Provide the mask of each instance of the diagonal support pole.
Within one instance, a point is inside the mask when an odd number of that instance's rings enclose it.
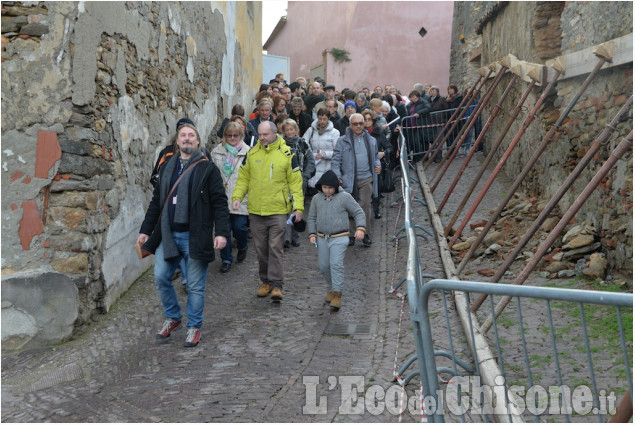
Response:
[[[539,247],[534,255],[513,283],[515,285],[522,285],[528,277],[531,272],[553,244],[567,225],[606,176],[614,165],[627,151],[632,150],[632,140],[633,132],[631,131],[619,144],[613,151],[605,163],[577,198],[545,240]],[[495,310],[495,316],[498,317],[512,298],[513,297],[505,296],[497,304]],[[492,316],[488,316],[481,326],[483,333],[486,333],[492,325],[493,320]]]
[[[462,211],[470,196],[473,192],[485,171],[494,157],[497,151],[512,125],[521,111],[524,104],[529,95],[535,86],[536,80],[532,79],[520,100],[513,111],[495,143],[492,146],[486,158],[482,164],[476,176],[473,180],[458,208],[459,211]],[[452,191],[448,191],[438,207],[437,212],[440,213],[443,207],[444,207],[452,193]],[[459,173],[453,182],[452,187],[455,187],[465,168],[465,166]],[[481,137],[474,145],[479,145]],[[452,222],[449,226],[451,229]]]
[[[480,86],[476,87],[471,93],[465,106],[457,108],[453,116],[458,115],[450,129],[444,134],[443,133],[439,134],[422,159],[422,162],[427,162],[424,167],[424,171],[426,171],[430,164],[429,158],[434,158],[449,137],[459,124],[468,109],[468,105],[470,105],[474,99],[478,97],[483,87],[494,71],[494,69],[489,69],[486,77],[481,82]],[[443,134],[442,140],[439,140]],[[433,151],[432,155],[429,154]]]
[[[459,175],[464,171],[475,152],[480,142],[489,129],[492,123],[497,117],[502,109],[502,105],[514,85],[520,76],[513,74],[512,78],[505,89],[498,102],[495,106],[486,123],[480,133],[477,139],[471,148],[469,153],[459,171]],[[455,146],[451,156],[445,165],[437,180],[430,188],[433,193],[440,182],[460,149],[461,146],[467,135],[471,130],[476,122],[476,119],[471,121],[466,131],[458,144]],[[456,183],[452,183],[454,184],[449,188],[449,192],[453,191]]]
[[[621,119],[630,109],[633,101],[632,95],[627,102],[613,119],[597,137],[590,146],[588,151],[565,181],[560,187],[520,241],[518,243],[512,252],[508,255],[491,280],[492,283],[499,282],[502,277],[525,246],[544,222],[551,212],[587,166],[591,162],[595,155],[607,141],[612,133],[616,130],[616,126]],[[481,296],[472,303],[472,311],[476,311],[486,299],[488,296]]]
[[[573,108],[599,71],[606,62],[606,58],[601,57],[593,70],[587,77],[582,85],[572,100],[549,131],[526,164],[523,169],[510,188],[504,200],[500,203],[495,212],[491,215],[490,219],[478,238],[480,243],[499,216],[507,204],[511,199],[526,176],[533,167],[547,146],[552,140],[557,130]],[[455,242],[460,233],[467,224],[471,215],[470,213],[463,221],[459,229],[452,238]],[[471,211],[475,210],[480,200],[478,199]],[[493,182],[493,178],[491,183],[488,179],[489,186],[485,186],[488,190]],[[558,75],[557,71],[554,77]],[[463,261],[467,258],[467,254]]]

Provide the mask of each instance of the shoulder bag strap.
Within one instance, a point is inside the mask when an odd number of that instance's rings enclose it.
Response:
[[[201,158],[188,166],[181,174],[175,182],[168,193],[161,210],[161,212],[159,216],[159,221],[160,219],[162,214],[172,194],[177,187],[182,178],[195,166],[199,163],[203,161],[204,161],[208,160],[204,158]]]

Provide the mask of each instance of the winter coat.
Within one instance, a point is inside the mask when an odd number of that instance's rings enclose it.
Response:
[[[189,178],[189,226],[191,230],[189,234],[189,256],[194,259],[209,262],[214,261],[214,235],[226,237],[229,242],[230,235],[229,211],[227,207],[227,199],[219,170],[213,162],[206,160],[197,164],[190,172],[191,176],[185,176],[184,180]],[[153,195],[140,230],[141,234],[151,235],[142,248],[154,253],[162,241],[160,217],[169,190],[162,191],[161,187],[166,185],[156,184],[154,190]],[[159,182],[163,179],[172,179],[165,172],[168,167],[161,167],[159,174]],[[180,155],[173,155],[170,161],[179,161]],[[167,210],[162,213],[167,215]]]
[[[313,120],[310,114],[303,111],[298,116],[294,115],[292,111],[288,114],[290,119],[293,119],[298,125],[300,130],[298,134],[301,138],[311,125]]]
[[[228,206],[231,214],[242,215],[248,215],[247,202],[247,197],[245,197],[241,203],[238,211],[233,210],[231,206],[232,201],[231,198],[237,182],[240,167],[250,149],[250,148],[245,142],[238,154],[238,158],[232,174],[228,176],[222,171],[225,162],[228,155],[228,152],[223,143],[221,143],[214,148],[211,154],[213,163],[219,168],[228,200]]]
[[[259,141],[247,154],[239,170],[239,175],[231,200],[241,200],[249,193],[248,208],[248,213],[263,216],[283,214],[287,215],[294,211],[303,212],[304,208],[304,199],[302,191],[302,176],[298,161],[282,138],[278,136],[274,142],[264,146]]]
[[[262,121],[259,115],[256,115],[255,118],[252,119],[247,123],[252,125],[256,132],[255,134],[257,135],[257,129],[260,123],[261,125]],[[275,118],[273,114],[269,116],[269,121],[274,122],[275,122]]]
[[[300,165],[300,169],[302,170],[303,182],[303,192],[305,194],[309,179],[316,173],[315,161],[312,150],[309,144],[302,138],[296,136],[292,138],[284,138],[285,142],[292,152],[297,158]]]
[[[350,121],[348,116],[344,115],[337,123],[335,123],[334,127],[339,131],[340,135],[343,135],[348,127],[350,127]]]
[[[307,228],[309,236],[319,233],[328,234],[332,234],[340,232],[345,232],[349,230],[349,215],[354,217],[356,228],[367,228],[364,211],[349,193],[341,190],[329,197],[321,192],[313,196],[308,215],[307,224]]]
[[[337,140],[340,136],[339,131],[334,128],[332,122],[328,121],[326,131],[321,135],[319,134],[317,120],[315,120],[305,134],[304,138],[310,145],[315,156],[319,152],[324,156],[320,160],[316,160],[316,173],[308,182],[308,187],[315,187],[315,184],[326,170],[331,169],[331,161]]]
[[[356,178],[356,159],[353,147],[353,134],[351,128],[348,128],[345,135],[339,138],[334,153],[331,168],[334,171],[338,178],[342,180],[341,187],[347,192],[353,194]],[[368,142],[370,148],[369,157],[371,173],[373,177],[373,196],[378,196],[378,176],[375,172],[375,166],[381,165],[378,155],[377,142],[366,130],[362,134],[363,140]]]

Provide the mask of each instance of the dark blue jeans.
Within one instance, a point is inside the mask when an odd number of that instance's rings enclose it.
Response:
[[[248,221],[248,216],[244,215],[230,214],[230,226],[233,236],[237,241],[237,246],[238,250],[247,248],[248,240],[248,229],[247,225]],[[229,238],[225,247],[220,252],[221,258],[223,263],[232,263],[233,261],[231,242]]]

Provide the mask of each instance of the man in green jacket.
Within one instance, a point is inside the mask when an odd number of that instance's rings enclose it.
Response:
[[[301,220],[304,207],[304,200],[302,190],[302,173],[297,159],[281,137],[277,135],[277,126],[272,122],[263,122],[258,127],[259,141],[248,153],[239,170],[238,180],[232,196],[232,209],[237,210],[243,198],[248,194],[248,209],[250,220],[250,227],[259,263],[259,276],[262,283],[257,293],[258,297],[264,297],[271,293],[271,300],[282,301],[284,238],[287,221],[292,213],[295,221]]]

